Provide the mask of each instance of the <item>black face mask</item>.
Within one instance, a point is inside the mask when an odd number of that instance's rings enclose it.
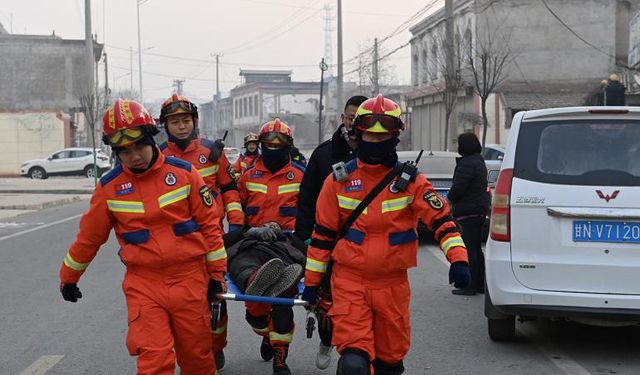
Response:
[[[283,167],[289,162],[290,158],[290,147],[286,147],[279,149],[272,150],[266,147],[263,147],[262,152],[262,157],[264,161],[265,166],[273,173],[274,173]]]
[[[398,158],[396,151],[396,147],[400,140],[396,137],[380,142],[369,142],[362,140],[361,134],[359,134],[357,139],[358,145],[358,157],[363,163],[376,165],[381,164],[390,167],[394,166],[397,162]]]

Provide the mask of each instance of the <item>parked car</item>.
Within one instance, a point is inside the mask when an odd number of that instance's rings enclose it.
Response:
[[[492,144],[485,144],[482,153],[483,157],[486,161],[497,160],[502,161],[504,157],[505,149],[504,145]]]
[[[638,324],[640,320],[640,284],[637,279],[640,262],[640,126],[640,107],[575,107],[518,112],[513,119],[509,138],[493,201],[491,231],[485,254],[487,287],[485,297],[485,314],[488,320],[488,336],[497,341],[514,339],[516,316],[526,319],[544,316],[592,324],[611,325],[611,320],[617,320],[616,324]]]
[[[33,179],[45,179],[53,175],[83,175],[90,178],[94,177],[94,160],[91,148],[66,148],[52,154],[46,158],[27,161],[21,164],[21,175],[29,177]],[[105,171],[111,168],[109,157],[99,149],[95,149],[99,177]]]

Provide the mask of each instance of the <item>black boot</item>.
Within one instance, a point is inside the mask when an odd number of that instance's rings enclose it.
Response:
[[[401,361],[394,363],[387,363],[382,361],[378,359],[376,359],[372,362],[376,375],[399,375],[403,374],[404,370],[403,361]]]
[[[215,353],[214,354],[215,361],[216,367],[217,370],[221,370],[224,367],[225,363],[225,356],[223,351],[221,349],[219,352]]]
[[[273,347],[274,354],[273,361],[273,375],[291,375],[291,372],[289,368],[286,363],[286,359],[288,354],[288,345],[277,345]]]
[[[269,337],[267,336],[263,336],[263,337],[260,348],[260,352],[261,356],[264,361],[268,361],[272,359],[274,356],[274,350],[270,343]]]

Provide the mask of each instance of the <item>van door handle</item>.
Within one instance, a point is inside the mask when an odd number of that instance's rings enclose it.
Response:
[[[551,216],[569,218],[581,218],[604,219],[617,219],[621,220],[636,219],[640,219],[640,209],[607,208],[594,208],[572,207],[547,207],[547,214]]]

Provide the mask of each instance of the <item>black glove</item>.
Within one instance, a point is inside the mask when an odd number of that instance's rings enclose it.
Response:
[[[459,288],[460,289],[468,287],[470,283],[471,277],[469,269],[468,264],[465,262],[458,261],[451,264],[449,272],[449,284],[453,283],[455,288]]]
[[[211,303],[215,301],[219,300],[217,294],[220,294],[224,292],[222,282],[213,279],[209,279],[209,281],[207,293],[207,299],[208,303]]]
[[[294,233],[291,237],[291,244],[296,248],[305,254],[307,253],[308,246],[306,242]]]
[[[218,163],[217,162],[219,158],[222,154],[225,146],[224,142],[222,139],[218,139],[214,141],[213,145],[209,147],[210,151],[209,161],[210,160],[211,162]]]
[[[312,306],[317,304],[318,300],[318,286],[305,286],[301,299],[302,299],[308,302]]]
[[[268,226],[261,227],[253,227],[248,230],[245,234],[246,237],[249,237],[264,241],[276,241],[281,231]]]
[[[76,283],[64,283],[62,284],[61,285],[60,290],[64,300],[75,303],[79,300],[78,299],[82,298],[82,294],[78,288]]]

